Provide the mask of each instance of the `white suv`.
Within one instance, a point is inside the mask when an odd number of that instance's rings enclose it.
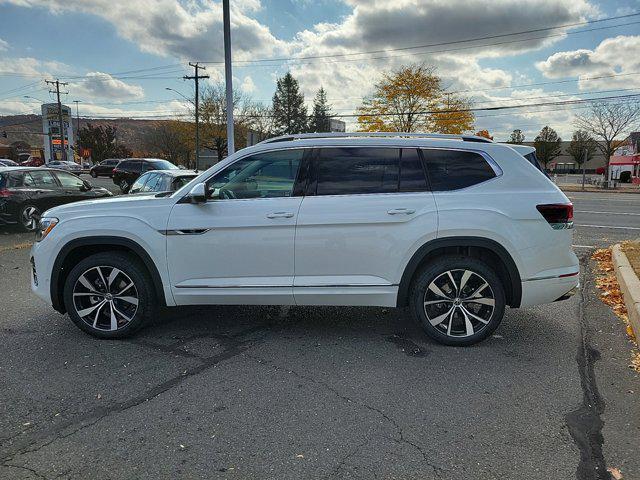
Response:
[[[407,307],[429,336],[446,345],[468,345],[486,338],[501,322],[505,306],[522,307],[561,300],[571,295],[578,286],[579,263],[572,249],[573,206],[564,194],[526,159],[510,147],[473,136],[368,134],[309,134],[274,138],[238,152],[206,171],[175,193],[144,197],[135,196],[74,203],[46,211],[32,253],[33,291],[60,312],[66,312],[83,331],[101,338],[118,338],[131,334],[153,317],[157,306],[227,304],[333,305]]]

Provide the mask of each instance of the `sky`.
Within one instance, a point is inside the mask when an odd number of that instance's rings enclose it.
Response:
[[[334,114],[350,116],[384,73],[410,63],[434,66],[449,90],[470,98],[476,108],[516,105],[532,105],[525,108],[476,112],[476,130],[487,129],[498,140],[506,140],[513,129],[520,128],[531,141],[543,126],[550,125],[564,138],[572,136],[575,115],[585,111],[586,104],[533,106],[533,104],[640,94],[640,0],[230,0],[234,89],[240,89],[254,100],[270,104],[277,78],[290,71],[297,79],[309,105],[319,87],[324,86]],[[193,82],[181,77],[194,74],[188,62],[202,62],[212,83],[223,81],[222,2],[199,0],[0,0],[0,115],[39,113],[40,103],[54,100],[44,79],[67,81],[63,103],[71,105],[78,99],[80,117],[187,118],[189,104],[183,97],[193,96]],[[357,127],[352,117],[343,117],[351,131]]]

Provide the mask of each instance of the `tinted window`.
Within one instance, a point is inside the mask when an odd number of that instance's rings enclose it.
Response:
[[[206,184],[209,198],[222,199],[287,197],[291,196],[297,173],[303,154],[303,150],[283,150],[279,151],[258,154],[245,158],[234,163],[215,175],[213,179]]]
[[[33,170],[24,176],[30,176],[31,182],[32,180],[32,185],[39,187],[54,188],[58,186],[51,172],[45,170],[41,171]]]
[[[337,195],[398,192],[399,166],[399,150],[391,148],[327,148],[320,150],[320,155],[317,161],[317,195]]]
[[[422,191],[427,190],[427,184],[424,169],[420,158],[416,149],[402,149],[401,154],[400,170],[401,170],[399,190],[403,192]]]
[[[451,150],[422,150],[425,158],[432,190],[437,191],[446,191],[459,189],[471,186],[485,181],[495,177],[496,175],[490,164],[485,160],[483,156],[477,153]]]
[[[57,172],[56,175],[63,187],[68,188],[73,188],[78,189],[84,187],[84,182],[79,178],[73,175],[60,172]]]
[[[149,162],[150,166],[147,168],[151,169],[151,168],[159,170],[170,170],[177,169],[179,168],[170,162],[165,160],[155,160],[151,162]]]
[[[196,176],[180,176],[182,177],[178,177],[173,180],[173,186],[172,190],[177,190],[181,188],[192,180]]]
[[[24,174],[20,172],[12,172],[7,174],[4,178],[6,178],[6,185],[3,187],[2,182],[2,177],[0,177],[0,188],[11,188],[15,188],[24,186],[23,178]]]

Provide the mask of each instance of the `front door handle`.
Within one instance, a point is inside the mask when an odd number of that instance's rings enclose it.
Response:
[[[410,215],[414,213],[415,213],[415,209],[402,208],[398,208],[396,209],[391,209],[386,212],[390,215],[396,215],[403,214]]]
[[[290,218],[294,216],[294,213],[290,212],[274,212],[266,215],[268,219],[285,218]]]

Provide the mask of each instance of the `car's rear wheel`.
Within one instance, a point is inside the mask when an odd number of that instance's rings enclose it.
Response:
[[[505,301],[504,288],[500,279],[493,269],[484,262],[476,258],[460,256],[445,256],[427,265],[417,276],[412,285],[410,297],[410,306],[413,314],[428,335],[439,343],[457,346],[472,345],[488,337],[499,325],[504,315]]]
[[[132,334],[139,329],[155,314],[156,296],[153,282],[144,265],[134,256],[117,252],[107,252],[90,256],[78,263],[70,272],[64,285],[64,299],[66,308],[73,322],[84,331],[98,338],[123,338]]]
[[[25,205],[20,212],[19,222],[20,226],[24,231],[29,232],[33,232],[37,229],[39,221],[40,221],[41,213],[38,208],[32,205]]]
[[[122,193],[128,193],[130,186],[127,180],[123,179],[122,179],[119,184],[120,190],[121,188]]]

